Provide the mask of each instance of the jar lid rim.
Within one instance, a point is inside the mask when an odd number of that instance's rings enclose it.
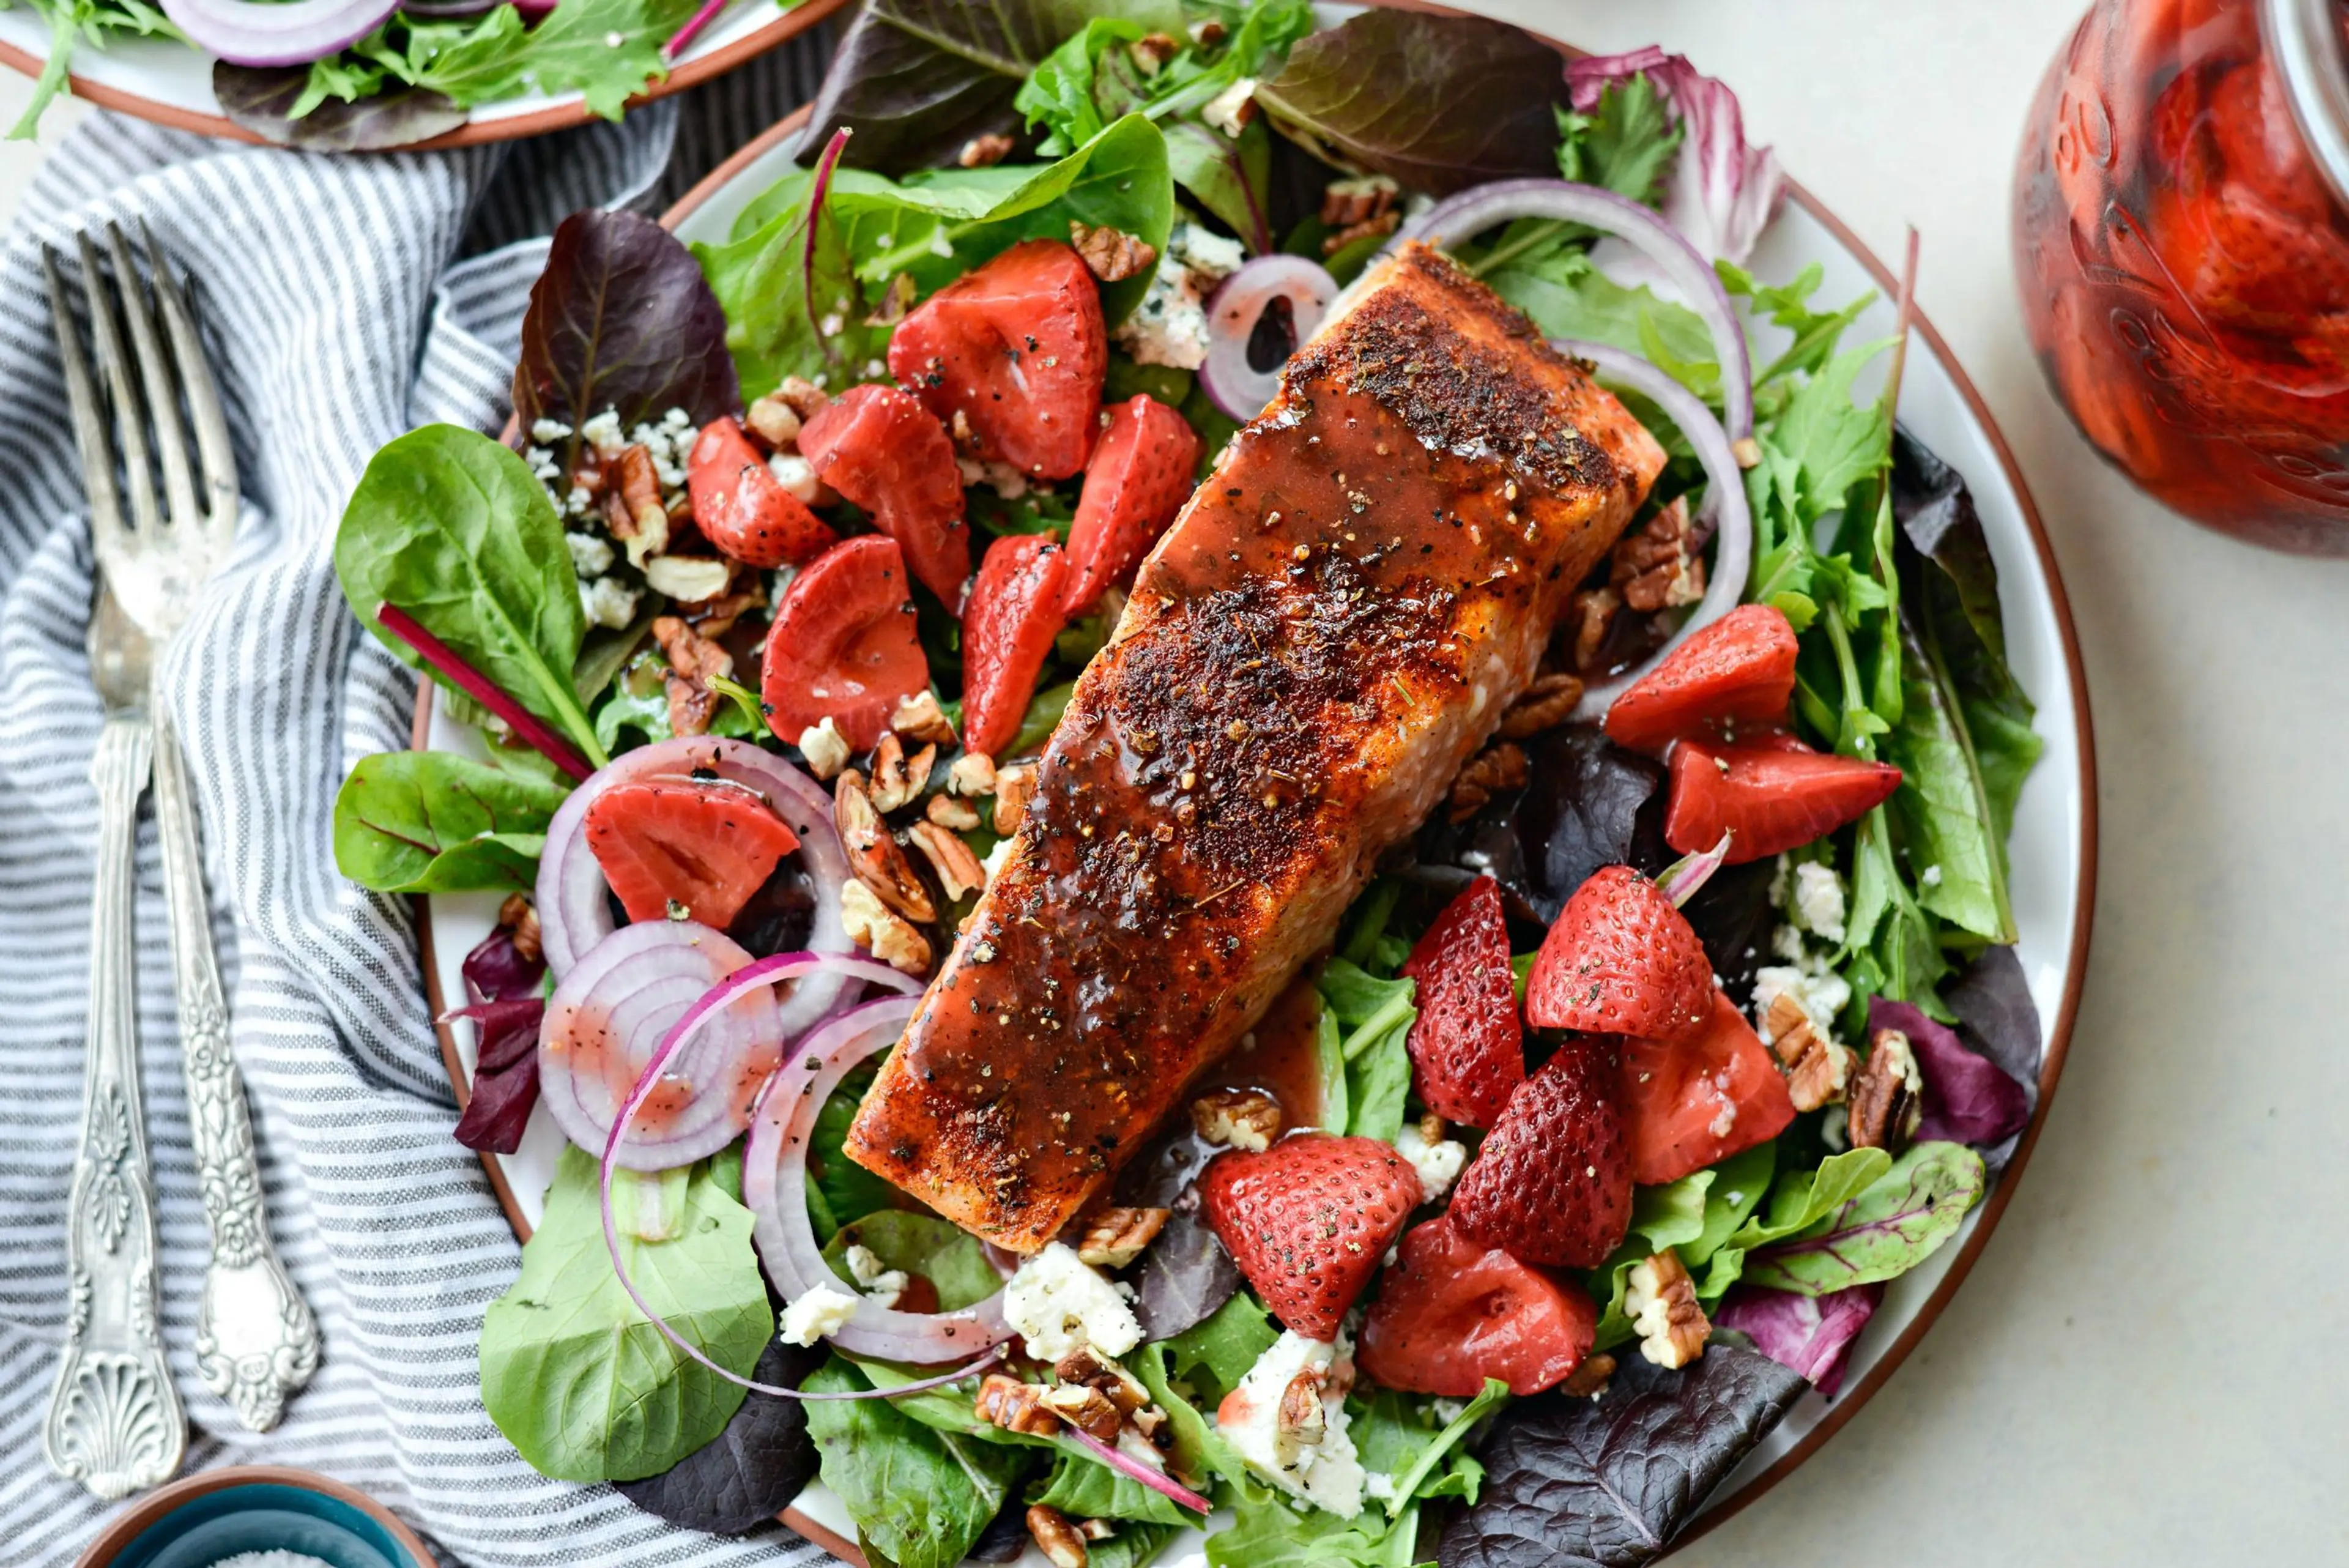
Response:
[[[2341,202],[2349,206],[2349,29],[2340,0],[2261,0],[2260,19],[2263,44],[2285,88],[2287,99],[2307,150]]]

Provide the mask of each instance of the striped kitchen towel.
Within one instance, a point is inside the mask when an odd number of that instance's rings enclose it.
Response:
[[[519,1251],[475,1158],[450,1138],[455,1110],[428,1016],[408,908],[343,882],[330,853],[331,802],[354,760],[406,744],[414,678],[359,632],[331,571],[331,540],[347,496],[374,450],[415,424],[444,420],[493,431],[503,418],[522,309],[554,223],[579,206],[627,202],[655,212],[741,141],[812,94],[830,45],[823,29],[717,83],[595,127],[509,147],[334,159],[219,142],[95,115],[45,165],[0,255],[0,1565],[67,1564],[109,1511],[41,1462],[39,1431],[65,1317],[65,1209],[82,1071],[95,798],[87,774],[100,720],[83,651],[92,556],[40,273],[39,250],[102,218],[142,219],[202,293],[248,502],[234,555],[175,645],[166,680],[203,813],[214,920],[277,1241],[325,1331],[324,1365],[273,1433],[248,1434],[196,1375],[192,1338],[207,1238],[190,1151],[150,806],[139,846],[140,1014],[147,1111],[160,1192],[162,1322],[173,1372],[196,1428],[189,1466],[282,1461],[331,1473],[385,1501],[452,1562],[489,1568],[812,1563],[830,1560],[779,1526],[739,1542],[679,1531],[636,1510],[609,1489],[554,1482],[534,1474],[485,1416],[477,1389],[476,1343],[484,1309],[515,1277]]]

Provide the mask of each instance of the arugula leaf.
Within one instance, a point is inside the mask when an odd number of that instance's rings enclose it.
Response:
[[[1168,1498],[1085,1455],[1063,1452],[1057,1456],[1043,1491],[1031,1497],[1031,1502],[1054,1508],[1073,1518],[1109,1518],[1181,1526],[1190,1518]]]
[[[1641,71],[1624,80],[1605,85],[1592,111],[1588,116],[1562,107],[1557,110],[1558,172],[1568,181],[1596,185],[1644,204],[1654,205],[1661,200],[1662,180],[1685,134],[1650,76]]]
[[[1244,1290],[1237,1293],[1203,1324],[1163,1342],[1170,1376],[1192,1383],[1199,1391],[1203,1407],[1220,1403],[1280,1335],[1267,1309],[1251,1293]]]
[[[1357,1397],[1350,1404],[1352,1417],[1349,1430],[1365,1470],[1392,1478],[1392,1493],[1385,1507],[1392,1517],[1415,1501],[1454,1496],[1474,1501],[1483,1468],[1459,1448],[1470,1432],[1510,1397],[1506,1383],[1487,1377],[1482,1389],[1455,1417],[1439,1426],[1428,1399],[1384,1389],[1367,1400]]]
[[[1747,270],[1726,259],[1715,259],[1714,268],[1731,296],[1749,299],[1751,309],[1793,335],[1792,343],[1754,378],[1757,389],[1792,374],[1815,375],[1833,358],[1841,335],[1876,298],[1873,290],[1862,295],[1841,310],[1824,314],[1812,311],[1807,302],[1823,282],[1823,266],[1816,261],[1785,285],[1763,285]]]
[[[572,680],[585,629],[576,576],[552,500],[519,454],[480,433],[450,425],[429,425],[401,436],[381,448],[368,463],[344,513],[335,541],[335,567],[347,600],[361,621],[405,664],[421,664],[414,651],[378,625],[376,612],[386,603],[395,604],[530,711],[555,725],[597,766],[608,759],[581,708]]]
[[[823,1256],[836,1275],[853,1291],[860,1289],[844,1260],[848,1246],[862,1244],[874,1252],[885,1269],[900,1270],[928,1280],[936,1292],[939,1311],[955,1312],[994,1294],[1003,1284],[977,1239],[960,1228],[936,1216],[885,1207],[843,1225],[823,1247]]]
[[[50,35],[47,53],[24,112],[6,135],[10,140],[32,140],[45,110],[57,95],[68,89],[69,71],[78,40],[86,36],[94,47],[104,47],[109,36],[178,36],[166,14],[141,0],[32,0],[32,8],[47,21]]]
[[[1558,236],[1542,234],[1535,223],[1507,228],[1486,251],[1472,254],[1469,265],[1502,297],[1526,312],[1547,336],[1599,342],[1651,358],[1702,399],[1719,400],[1719,372],[1710,331],[1692,309],[1658,296],[1645,285],[1626,288],[1591,264],[1588,252]]]
[[[523,1248],[521,1275],[484,1315],[480,1353],[482,1399],[491,1417],[534,1469],[558,1480],[636,1480],[661,1472],[717,1437],[742,1402],[745,1391],[699,1366],[672,1345],[633,1303],[615,1274],[602,1224],[597,1161],[581,1149],[564,1148],[541,1223]],[[692,1167],[675,1239],[652,1243],[623,1236],[622,1250],[631,1280],[672,1327],[720,1366],[748,1376],[775,1334],[775,1320],[750,1241],[752,1217],[738,1199],[739,1160],[728,1167],[713,1160]]]
[[[1985,1166],[1978,1152],[1955,1143],[1926,1142],[1915,1145],[1865,1189],[1847,1199],[1799,1235],[1748,1255],[1745,1281],[1762,1287],[1815,1295],[1897,1277],[1925,1260],[1953,1234],[1968,1210],[1981,1199],[1986,1184]]]
[[[999,1511],[1033,1459],[1027,1447],[995,1443],[936,1429],[909,1417],[888,1399],[809,1401],[808,1426],[819,1450],[822,1480],[849,1511],[864,1544],[900,1568],[955,1568]],[[837,1354],[802,1386],[811,1391],[850,1392],[874,1386]]]
[[[336,796],[333,828],[336,866],[344,876],[378,891],[397,893],[527,889],[533,884],[545,827],[568,791],[442,752],[402,752],[362,757]]]
[[[1324,1015],[1340,1032],[1337,1052],[1343,1087],[1343,1121],[1334,1114],[1326,1081],[1321,1118],[1327,1130],[1391,1141],[1401,1132],[1412,1075],[1405,1040],[1418,1012],[1413,1002],[1415,981],[1406,978],[1381,979],[1341,956],[1330,961],[1317,981],[1324,1006]]]
[[[512,5],[501,5],[453,41],[442,41],[436,27],[411,26],[408,81],[467,105],[536,92],[580,91],[592,113],[617,121],[628,99],[669,73],[664,46],[697,8],[696,0],[567,0],[527,27]]]

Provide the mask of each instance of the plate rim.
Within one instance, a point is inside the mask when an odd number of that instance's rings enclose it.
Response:
[[[1837,1395],[1827,1412],[1789,1450],[1728,1496],[1707,1508],[1671,1542],[1663,1555],[1675,1554],[1758,1501],[1817,1452],[1896,1373],[1962,1287],[2019,1186],[2053,1106],[2082,1001],[2095,919],[2099,838],[2096,758],[2088,687],[2068,592],[2036,503],[2003,432],[1960,360],[1920,306],[1913,311],[1912,327],[1932,350],[1989,443],[2013,493],[2048,591],[2073,708],[2080,820],[2072,929],[2066,950],[2065,981],[2043,1051],[2036,1106],[1996,1184],[1943,1275],[1915,1315],[1857,1382]],[[726,159],[660,215],[662,226],[673,229],[759,160],[805,127],[812,106],[802,106]],[[460,1111],[471,1096],[452,1029],[439,1020],[444,1009],[427,897],[414,896],[419,953],[438,1042]],[[1898,291],[1898,278],[1868,245],[1799,182],[1789,178],[1785,192],[1866,270],[1889,297]],[[780,1517],[788,1526],[851,1564],[865,1562],[857,1547],[792,1506]],[[485,1153],[480,1157],[498,1199],[521,1240],[531,1234],[498,1159]],[[430,678],[419,674],[410,749],[426,749],[433,704]],[[1580,52],[1537,32],[1566,52]]]
[[[582,99],[556,102],[529,112],[489,120],[473,120],[430,138],[381,149],[332,150],[294,148],[269,140],[224,116],[167,103],[69,70],[67,84],[69,94],[99,109],[123,113],[162,127],[248,145],[343,156],[442,151],[529,138],[585,125],[598,119]],[[626,101],[625,109],[635,109],[715,78],[804,32],[851,4],[853,0],[802,0],[740,39],[675,66],[667,76]],[[0,64],[36,79],[46,67],[46,57],[10,41],[0,40]]]

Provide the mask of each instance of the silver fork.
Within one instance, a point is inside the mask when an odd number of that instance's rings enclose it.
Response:
[[[194,808],[183,755],[153,684],[171,639],[232,545],[239,504],[233,448],[191,308],[150,234],[147,242],[160,330],[124,235],[109,224],[105,236],[114,270],[111,292],[89,236],[78,240],[97,358],[112,410],[129,521],[116,483],[116,459],[55,257],[44,251],[45,269],[103,583],[90,628],[92,666],[109,717],[105,731],[143,759],[111,795],[101,786],[102,811],[122,815],[125,858],[118,875],[102,868],[93,929],[92,1105],[105,1096],[98,1081],[127,1079],[129,1122],[137,1127],[135,1032],[130,1025],[128,843],[146,755],[151,753],[191,1136],[212,1244],[195,1341],[200,1374],[252,1429],[266,1430],[316,1366],[319,1345],[316,1324],[270,1241],[243,1084],[229,1049],[225,1001],[212,942]],[[76,1310],[44,1438],[52,1464],[109,1498],[163,1479],[177,1466],[184,1425],[155,1345],[151,1219],[144,1263],[120,1269],[106,1234],[86,1231],[76,1203],[75,1299],[111,1284],[133,1303],[123,1318],[142,1358],[157,1422],[139,1416],[140,1400],[115,1398],[110,1433],[101,1404],[88,1397],[90,1353]],[[113,1146],[109,1112],[90,1111],[76,1180]],[[184,395],[202,473],[201,502],[180,409]],[[172,1436],[140,1446],[129,1435],[158,1424]],[[99,1050],[100,1016],[120,1022]],[[98,771],[103,775],[109,753],[102,739]],[[139,1198],[151,1214],[151,1187]]]

